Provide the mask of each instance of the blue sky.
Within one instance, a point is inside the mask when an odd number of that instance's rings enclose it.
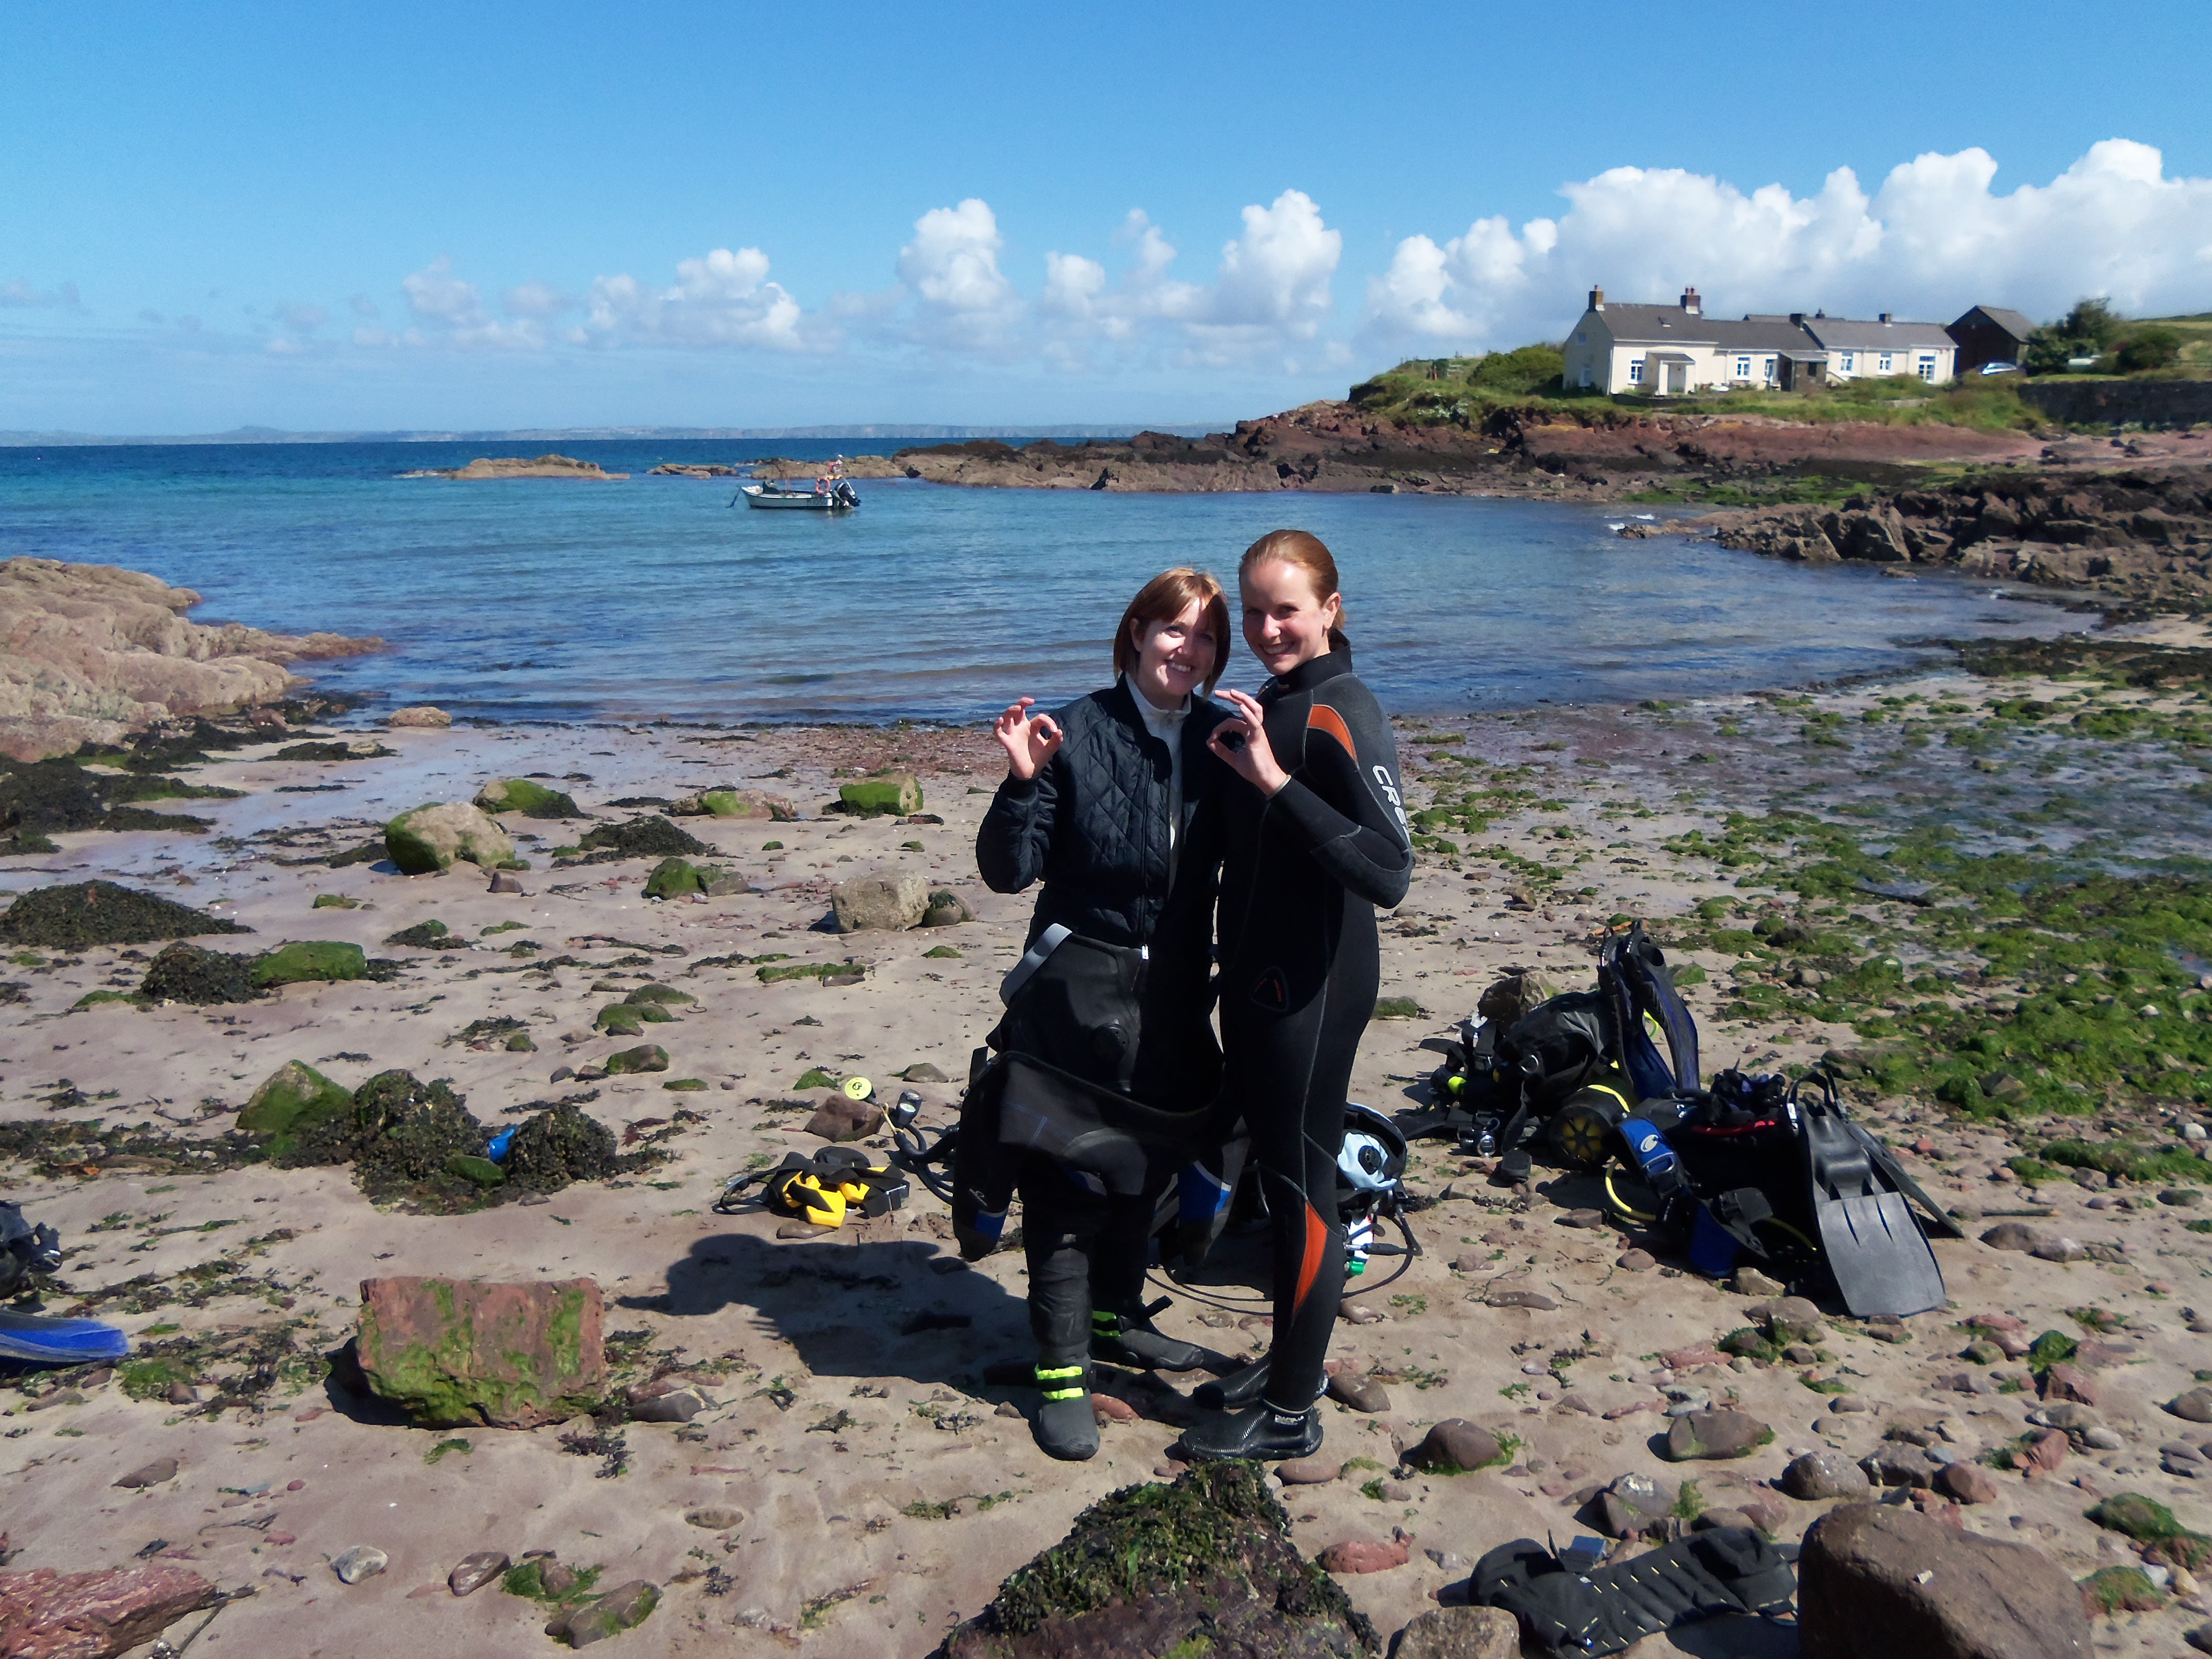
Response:
[[[1619,297],[1662,298],[1694,282],[1715,311],[1809,308],[1948,317],[1978,301],[2050,313],[2089,291],[2142,311],[2212,309],[2212,127],[2202,112],[2212,9],[2197,5],[2051,6],[1188,6],[1063,14],[1040,8],[617,9],[548,0],[525,7],[194,5],[14,9],[0,68],[0,428],[185,433],[254,422],[301,429],[534,425],[1224,421],[1330,394],[1398,356],[1505,346],[1562,333],[1593,280]]]

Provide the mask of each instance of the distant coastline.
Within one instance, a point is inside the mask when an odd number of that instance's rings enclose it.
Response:
[[[1233,422],[1194,423],[1100,422],[1070,424],[932,425],[890,423],[761,428],[721,427],[610,427],[298,432],[250,425],[216,434],[118,435],[55,430],[0,430],[0,448],[365,443],[498,442],[552,442],[582,441],[733,441],[883,440],[951,441],[1018,437],[1109,441],[1127,439],[1146,430],[1196,438],[1228,428]]]

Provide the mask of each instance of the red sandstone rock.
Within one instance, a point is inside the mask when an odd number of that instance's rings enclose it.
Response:
[[[1406,1565],[1410,1556],[1405,1541],[1356,1539],[1333,1544],[1323,1550],[1316,1559],[1323,1570],[1333,1573],[1363,1574],[1385,1571]]]
[[[11,1659],[107,1659],[151,1640],[176,1619],[214,1603],[216,1585],[190,1569],[156,1561],[137,1566],[78,1574],[61,1574],[51,1569],[0,1574],[0,1651]]]
[[[595,1407],[608,1385],[602,1342],[603,1303],[598,1285],[588,1279],[517,1285],[427,1278],[389,1278],[362,1280],[358,1345],[360,1366],[374,1394],[403,1406],[423,1425],[529,1427],[564,1419]]]

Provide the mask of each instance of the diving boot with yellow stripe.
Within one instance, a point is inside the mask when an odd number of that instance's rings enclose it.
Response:
[[[1032,1426],[1036,1444],[1048,1455],[1059,1461],[1087,1461],[1097,1452],[1100,1440],[1091,1400],[1088,1365],[1081,1363],[1052,1367],[1040,1363],[1035,1374],[1043,1397]]]

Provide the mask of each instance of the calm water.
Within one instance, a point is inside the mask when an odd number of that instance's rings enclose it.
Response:
[[[2046,605],[1991,603],[1991,585],[1952,578],[1887,579],[1866,568],[1801,568],[1672,537],[1625,542],[1608,530],[1626,509],[1405,495],[1237,496],[957,489],[913,483],[861,483],[862,509],[838,520],[732,508],[732,483],[643,477],[654,463],[829,454],[836,444],[565,441],[562,450],[635,475],[618,483],[408,480],[397,473],[550,444],[377,444],[0,449],[0,553],[108,562],[151,572],[205,595],[198,618],[386,637],[392,652],[314,669],[323,684],[496,719],[882,720],[903,716],[971,720],[1024,690],[1052,702],[1103,683],[1113,624],[1134,588],[1163,567],[1192,562],[1225,575],[1256,536],[1287,523],[1314,531],[1338,556],[1359,665],[1389,707],[1407,713],[1679,696],[1805,683],[1924,660],[1899,641],[1916,636],[2053,631],[2073,623]],[[1227,684],[1252,687],[1261,676],[1240,643]]]

